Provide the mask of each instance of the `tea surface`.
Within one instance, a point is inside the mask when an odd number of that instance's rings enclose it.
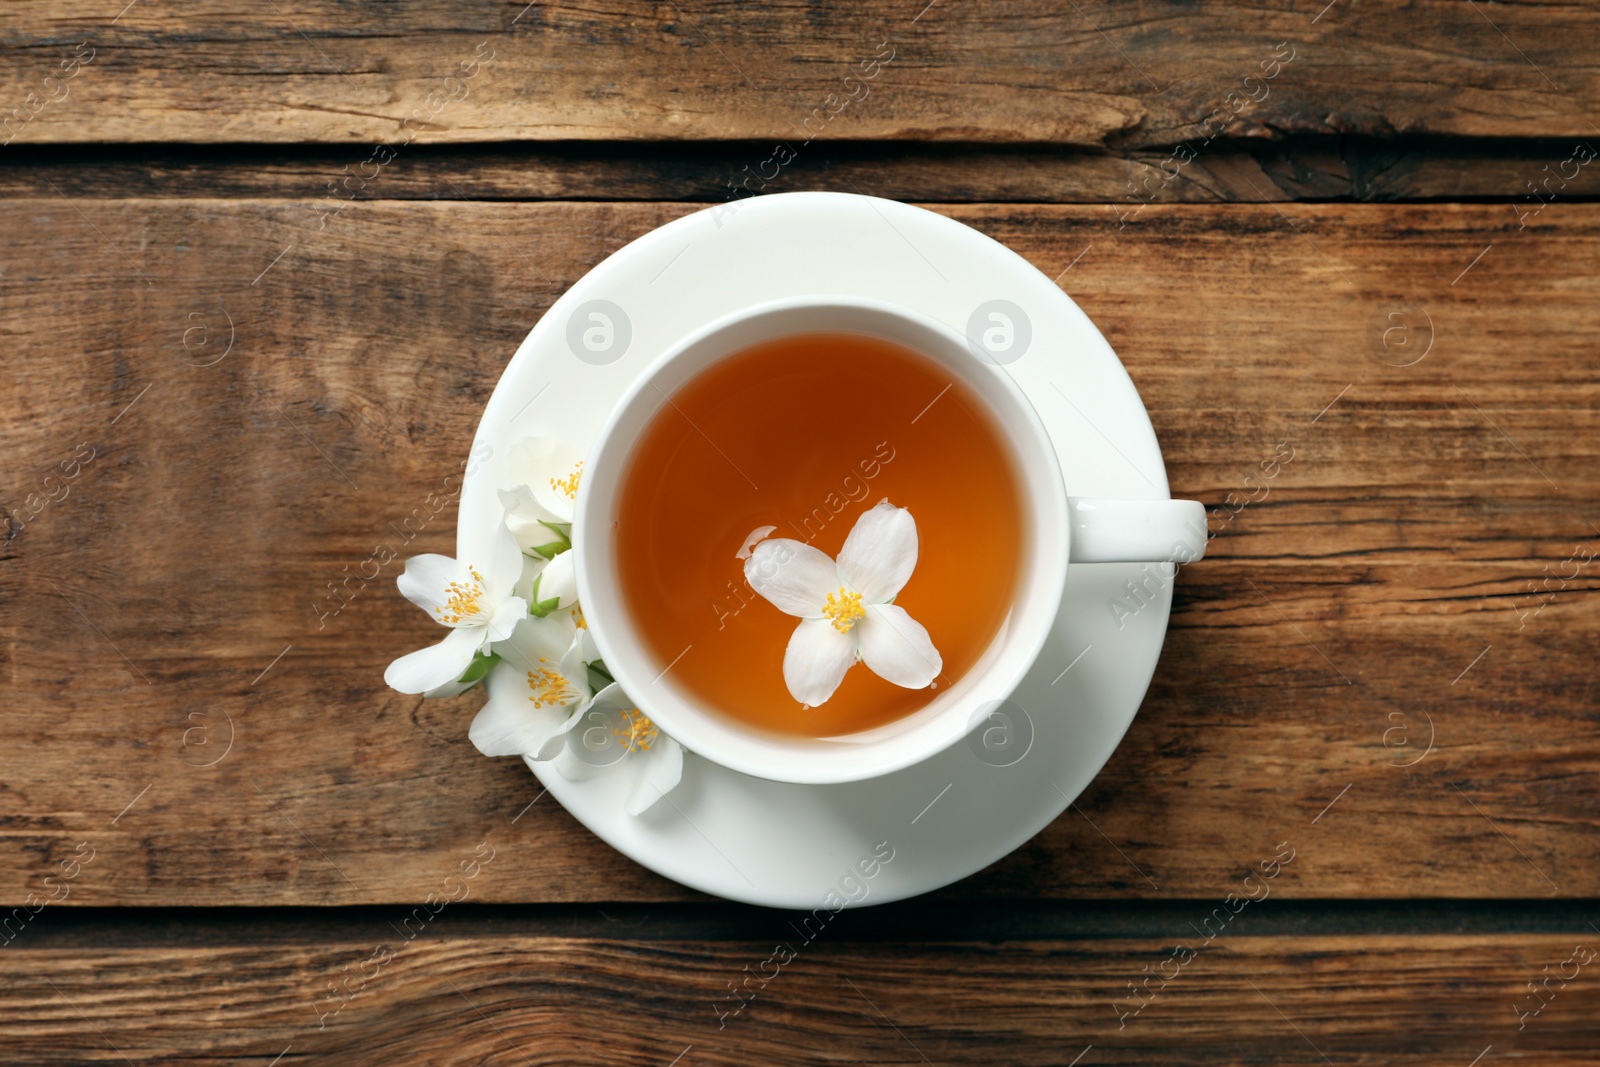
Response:
[[[614,548],[625,601],[660,670],[699,703],[726,716],[779,734],[826,738],[875,727],[917,711],[971,667],[990,644],[1009,611],[1023,550],[1021,500],[1010,453],[982,400],[933,361],[893,342],[853,334],[806,334],[764,343],[724,359],[684,385],[650,421],[624,471]],[[915,571],[894,602],[925,626],[943,659],[943,672],[932,687],[916,691],[897,687],[857,662],[829,701],[808,709],[791,697],[782,674],[783,653],[797,622],[750,589],[738,554],[754,529],[775,525],[772,535],[807,542],[835,558],[861,512],[885,499],[912,512],[920,546]]]

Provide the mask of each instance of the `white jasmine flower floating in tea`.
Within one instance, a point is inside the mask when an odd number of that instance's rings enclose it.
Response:
[[[858,518],[836,560],[806,543],[785,538],[760,541],[745,560],[744,573],[752,588],[784,613],[801,618],[783,655],[783,674],[790,693],[804,705],[814,707],[828,701],[858,658],[882,678],[907,689],[928,687],[942,670],[942,660],[926,629],[892,601],[909,581],[919,556],[916,523],[907,509],[893,506],[886,498]]]

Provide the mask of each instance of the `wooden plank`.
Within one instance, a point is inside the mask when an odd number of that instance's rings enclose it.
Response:
[[[1501,936],[1233,937],[1106,941],[926,942],[865,946],[830,939],[831,927],[814,919],[809,943],[775,912],[768,938],[739,942],[452,936],[428,930],[406,943],[387,929],[320,942],[6,952],[0,959],[0,983],[8,1008],[0,1032],[12,1057],[32,1063],[111,1062],[260,1063],[319,1055],[345,1063],[823,1064],[873,1062],[961,1064],[1467,1064],[1490,1050],[1553,1064],[1593,1064],[1600,1033],[1600,986],[1594,978],[1595,934]]]
[[[1506,142],[1315,137],[1232,142],[1214,147],[1178,168],[1168,148],[1116,152],[962,145],[829,143],[799,157],[769,182],[751,184],[766,193],[808,189],[868,193],[898,200],[943,203],[989,202],[1111,203],[1126,209],[1148,202],[1173,203],[1357,200],[1362,201],[1503,199],[1512,219],[1557,199],[1564,202],[1600,197],[1600,168],[1578,163],[1584,141],[1523,140]],[[346,192],[360,200],[587,200],[603,192],[606,199],[723,202],[736,194],[727,187],[771,154],[770,143],[687,143],[626,145],[570,143],[511,146],[417,146],[382,170],[380,178]],[[20,146],[0,156],[0,197],[177,198],[305,198],[327,194],[327,185],[361,162],[345,147]]]
[[[5,264],[4,507],[29,515],[0,546],[3,669],[0,899],[17,905],[83,840],[98,851],[71,893],[72,904],[319,904],[422,900],[477,842],[491,839],[503,858],[474,900],[665,900],[689,896],[609,851],[546,800],[514,819],[538,792],[518,765],[480,759],[464,739],[474,700],[420,703],[382,688],[382,665],[428,638],[428,624],[392,590],[393,566],[319,627],[319,599],[454,470],[505,359],[557,293],[618,245],[691,208],[674,204],[355,204],[320,233],[310,203],[293,201],[73,200],[56,197],[0,204],[11,251]],[[1503,206],[1152,206],[1122,225],[1109,207],[966,206],[942,209],[1012,245],[1064,285],[1113,340],[1150,407],[1176,492],[1242,510],[1216,513],[1210,560],[1182,572],[1172,632],[1148,702],[1116,757],[1079,804],[1015,856],[946,893],[947,899],[1175,895],[1220,898],[1264,849],[1294,833],[1304,855],[1280,883],[1285,897],[1594,896],[1600,862],[1592,674],[1600,639],[1592,568],[1530,592],[1596,535],[1597,281],[1580,270],[1600,248],[1600,206],[1553,203],[1519,230]],[[443,510],[404,551],[450,551],[454,511]],[[231,717],[236,746],[216,767],[183,734],[201,725],[220,741]],[[1406,323],[1417,346],[1430,320],[1437,344],[1413,367],[1385,331]],[[95,454],[74,480],[45,479],[82,445]],[[1261,494],[1262,467],[1285,439],[1296,450]],[[1413,767],[1425,719],[1432,716],[1435,746]],[[225,307],[234,324],[235,347],[222,354]]]
[[[457,1],[366,9],[324,0],[306,0],[260,12],[212,2],[183,9],[74,0],[6,8],[0,28],[0,100],[15,109],[9,135],[19,142],[372,143],[675,139],[926,140],[1137,147],[1204,136],[1199,127],[1221,106],[1241,137],[1302,133],[1594,137],[1588,107],[1600,86],[1590,50],[1600,15],[1586,5],[1472,4],[1438,0],[1402,5],[1284,3],[1250,6],[1211,0],[1175,6],[1128,2],[1085,5],[1018,0],[1003,7],[878,1],[825,8],[790,2],[753,8],[728,2],[660,6],[633,2],[602,8]],[[1277,73],[1271,82],[1245,82],[1265,71]]]

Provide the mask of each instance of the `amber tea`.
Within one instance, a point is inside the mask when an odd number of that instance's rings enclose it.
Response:
[[[622,598],[658,672],[697,704],[752,727],[789,736],[833,737],[878,727],[920,710],[978,663],[1007,618],[1024,556],[1022,494],[1005,434],[978,395],[933,360],[897,343],[859,334],[813,333],[764,342],[723,359],[688,381],[651,417],[623,471],[614,542]],[[903,688],[857,663],[829,698],[814,707],[801,704],[784,683],[784,654],[799,621],[754,591],[744,574],[752,533],[774,526],[768,537],[797,540],[837,559],[848,534],[865,512],[884,500],[911,513],[919,546],[914,571],[891,601],[925,627],[942,660],[942,670],[928,688]],[[846,628],[861,611],[847,604],[828,618]]]

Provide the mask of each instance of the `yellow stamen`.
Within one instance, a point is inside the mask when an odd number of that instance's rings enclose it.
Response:
[[[452,582],[447,588],[447,598],[444,606],[435,609],[440,621],[447,624],[456,624],[480,612],[478,601],[484,594],[483,577],[471,566],[467,567],[473,579],[472,583]]]
[[[866,612],[861,603],[861,593],[846,590],[842,585],[837,593],[828,593],[822,612],[822,616],[831,620],[835,628],[841,633],[848,633],[859,619],[865,616]]]
[[[572,703],[579,695],[562,674],[548,667],[539,667],[527,673],[528,684],[531,692],[529,698],[536,708],[542,709],[547,706],[562,706]],[[550,662],[545,658],[540,657],[541,664]]]
[[[574,621],[578,629],[587,629],[586,620],[580,608],[574,607]]]
[[[583,461],[580,460],[569,475],[562,479],[550,478],[550,484],[553,489],[562,493],[569,499],[575,499],[582,475]]]
[[[659,731],[652,721],[636,709],[626,709],[621,712],[624,719],[623,726],[613,731],[614,736],[621,738],[626,751],[648,751],[658,738]]]

